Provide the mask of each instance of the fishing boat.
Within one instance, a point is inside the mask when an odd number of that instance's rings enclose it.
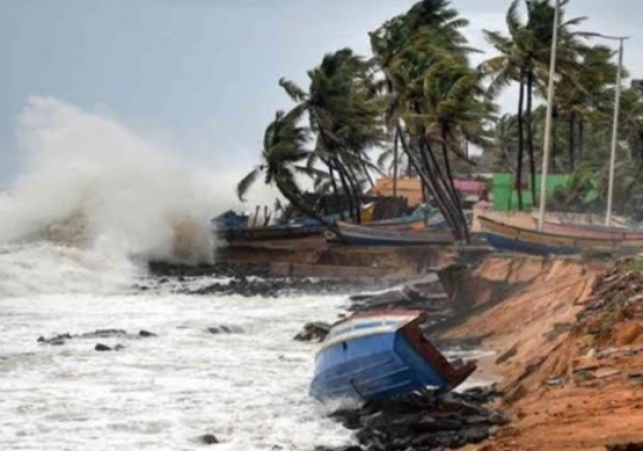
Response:
[[[590,224],[581,224],[551,221],[545,220],[543,230],[550,233],[568,235],[574,235],[584,237],[589,237],[605,239],[634,240],[643,239],[643,230],[632,229],[630,228]]]
[[[406,229],[411,230],[421,230],[425,228],[445,228],[447,225],[444,218],[440,212],[434,212],[427,215],[420,207],[408,216],[376,221],[368,223],[368,227],[377,227],[402,230]]]
[[[419,327],[426,320],[424,312],[415,311],[391,310],[354,315],[334,325],[316,356],[314,376],[310,388],[311,395],[320,400],[343,398],[368,400],[407,395],[416,391],[431,390],[442,392],[451,390],[459,385],[471,375],[476,368],[475,362],[452,364],[424,337]]]
[[[346,244],[362,246],[402,246],[425,245],[439,245],[450,244],[454,242],[453,234],[448,231],[435,231],[431,230],[423,231],[414,231],[392,230],[349,224],[344,222],[338,221],[336,224],[339,234],[329,231],[324,232],[326,240],[330,242],[340,242]]]
[[[305,226],[296,225],[292,226],[280,226],[252,227],[239,229],[217,230],[217,236],[228,241],[247,241],[282,240],[302,238],[319,235],[323,232],[322,226]]]
[[[481,228],[489,244],[498,249],[542,255],[553,254],[568,255],[577,254],[585,250],[603,250],[634,249],[643,248],[643,237],[635,239],[602,238],[581,236],[577,233],[559,234],[528,228],[509,225],[481,216],[479,220]]]

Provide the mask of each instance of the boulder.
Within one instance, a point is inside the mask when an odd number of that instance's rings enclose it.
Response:
[[[203,444],[207,445],[211,445],[220,443],[216,436],[212,434],[205,434],[199,437],[199,441]]]
[[[329,324],[322,322],[312,322],[304,325],[303,330],[298,333],[293,339],[297,341],[308,342],[320,342],[324,340],[327,336],[330,331],[331,327]]]
[[[101,352],[112,351],[112,347],[111,349],[109,346],[99,343],[97,343],[94,349],[97,351]]]

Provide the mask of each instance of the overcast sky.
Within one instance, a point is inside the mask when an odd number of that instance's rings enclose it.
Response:
[[[367,32],[376,28],[386,19],[406,11],[414,2],[410,0],[0,0],[0,186],[9,184],[18,172],[20,158],[15,139],[16,121],[30,96],[48,96],[73,105],[84,111],[102,111],[143,135],[161,136],[190,161],[221,175],[241,175],[257,161],[264,129],[276,109],[289,107],[289,101],[276,83],[281,76],[306,84],[306,70],[318,64],[324,53],[348,46],[364,55],[369,49]],[[583,28],[604,33],[633,35],[634,39],[628,42],[625,62],[634,76],[643,76],[643,51],[640,27],[642,4],[636,0],[572,0],[568,15],[591,17]],[[504,14],[510,2],[506,0],[455,0],[451,3],[472,23],[467,32],[474,46],[488,51],[481,29],[504,30]],[[501,103],[512,108],[514,95],[508,94]]]

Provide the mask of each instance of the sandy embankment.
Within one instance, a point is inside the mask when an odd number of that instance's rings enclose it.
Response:
[[[444,334],[445,338],[481,338],[484,348],[496,351],[496,357],[482,365],[481,371],[502,376],[501,386],[504,396],[501,404],[512,417],[512,424],[483,445],[469,449],[490,450],[605,450],[606,445],[643,441],[643,375],[643,326],[629,318],[634,314],[618,314],[602,311],[583,323],[577,322],[577,314],[583,312],[589,302],[595,303],[603,286],[604,265],[571,260],[547,261],[539,257],[488,257],[462,285],[460,292],[478,305],[478,311]],[[617,287],[612,290],[619,294],[624,289]]]

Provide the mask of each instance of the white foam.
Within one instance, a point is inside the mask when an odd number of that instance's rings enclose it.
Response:
[[[345,298],[308,296],[273,299],[233,297],[198,297],[156,293],[124,296],[60,295],[0,299],[0,327],[4,342],[0,371],[0,449],[65,451],[129,449],[144,450],[186,450],[198,447],[196,437],[206,433],[214,433],[222,443],[216,449],[241,451],[264,450],[309,451],[320,445],[339,446],[350,443],[352,433],[326,417],[327,410],[307,395],[318,345],[291,340],[304,323],[313,320],[333,321]],[[92,350],[98,340],[72,340],[63,346],[38,345],[35,339],[40,335],[88,332],[100,328],[122,328],[135,333],[142,328],[160,335],[149,339],[121,341],[127,347],[119,352],[99,353]],[[242,333],[212,335],[205,329],[222,324],[242,328]],[[118,339],[101,339],[107,345],[117,344]]]
[[[41,239],[77,246],[107,249],[113,253],[124,253],[147,259],[173,259],[200,261],[213,259],[213,246],[209,220],[213,213],[204,185],[196,183],[187,167],[170,151],[154,145],[113,119],[96,113],[90,113],[51,98],[31,98],[19,121],[19,150],[25,161],[24,171],[0,204],[0,242]]]

